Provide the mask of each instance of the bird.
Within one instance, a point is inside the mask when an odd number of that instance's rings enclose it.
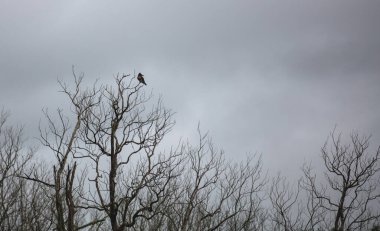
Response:
[[[137,78],[139,82],[145,84],[143,85],[147,85],[145,82],[144,78],[143,77],[144,75],[140,73],[139,72]]]

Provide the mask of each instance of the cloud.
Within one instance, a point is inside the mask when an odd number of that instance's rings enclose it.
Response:
[[[374,134],[374,140],[379,140],[379,122],[380,110],[377,105],[380,97],[380,30],[378,26],[380,2],[351,0],[329,1],[250,1],[246,0],[234,1],[115,1],[111,3],[100,1],[81,1],[58,3],[39,1],[32,4],[27,1],[3,1],[0,5],[1,52],[0,57],[0,92],[1,104],[13,111],[18,120],[29,124],[32,131],[41,116],[41,107],[63,105],[64,100],[58,92],[56,78],[71,81],[71,66],[75,64],[76,70],[85,72],[88,82],[98,79],[104,82],[110,82],[114,73],[144,72],[148,86],[156,94],[162,94],[166,105],[176,111],[177,124],[172,136],[191,136],[199,120],[204,130],[209,130],[215,141],[233,158],[257,151],[265,156],[264,161],[275,169],[286,170],[289,165],[298,165],[307,157],[316,156],[329,131],[337,124],[339,129],[346,131],[353,129]]]

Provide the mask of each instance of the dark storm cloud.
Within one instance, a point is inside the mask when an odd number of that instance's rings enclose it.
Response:
[[[380,57],[379,1],[342,0],[338,1],[248,1],[184,1],[157,1],[115,1],[111,3],[100,1],[74,1],[67,3],[55,3],[47,1],[4,1],[0,3],[0,54],[1,104],[12,111],[21,122],[38,121],[42,107],[59,105],[63,100],[58,93],[56,78],[71,81],[71,65],[76,65],[76,70],[85,72],[88,80],[100,79],[104,82],[112,82],[112,75],[118,72],[133,73],[133,69],[144,72],[149,89],[153,89],[156,94],[162,94],[167,106],[176,111],[177,126],[169,140],[174,140],[178,136],[189,136],[194,133],[199,120],[204,130],[209,130],[217,144],[223,147],[231,157],[242,156],[247,152],[262,152],[267,164],[275,169],[284,169],[286,165],[298,166],[306,159],[317,154],[329,131],[337,124],[339,129],[348,132],[352,129],[374,134],[374,144],[379,143]]]

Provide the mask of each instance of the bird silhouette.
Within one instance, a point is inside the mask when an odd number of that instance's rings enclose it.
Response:
[[[139,72],[137,78],[139,82],[145,84],[143,85],[147,85],[145,82],[144,78],[143,77],[144,75],[140,73]]]

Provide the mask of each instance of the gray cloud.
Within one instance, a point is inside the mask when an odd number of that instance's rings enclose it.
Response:
[[[17,1],[3,1],[0,5],[0,81],[0,104],[12,111],[17,120],[28,124],[28,129],[33,130],[40,117],[42,107],[54,107],[65,102],[59,93],[56,78],[71,81],[71,65],[76,65],[76,70],[85,72],[88,82],[99,79],[104,82],[112,82],[112,75],[118,72],[133,73],[134,69],[145,74],[149,89],[153,89],[154,93],[163,95],[166,105],[176,111],[177,124],[170,140],[178,136],[193,136],[199,120],[204,130],[209,130],[217,144],[223,147],[231,158],[243,156],[247,152],[258,152],[263,153],[265,163],[273,169],[285,170],[294,165],[295,172],[302,162],[318,155],[320,147],[333,127],[337,124],[339,129],[348,132],[353,129],[373,134],[374,144],[379,143],[380,113],[378,102],[380,95],[380,30],[378,26],[380,5],[379,1],[342,0],[338,1],[251,1],[247,0],[233,1],[116,1],[112,3],[82,0],[64,3]]]

